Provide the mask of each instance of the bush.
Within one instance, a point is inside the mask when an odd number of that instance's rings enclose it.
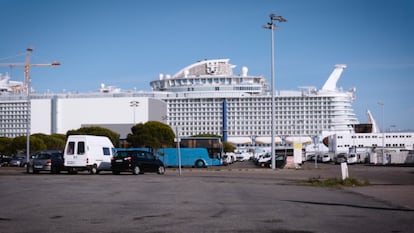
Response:
[[[366,180],[360,180],[356,178],[347,178],[344,180],[336,178],[321,179],[320,177],[316,178],[310,178],[306,184],[309,185],[313,186],[326,187],[334,187],[341,188],[339,187],[359,186],[366,186],[370,183]]]

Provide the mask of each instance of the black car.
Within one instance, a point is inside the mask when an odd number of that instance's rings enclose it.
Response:
[[[41,171],[46,171],[52,173],[59,173],[64,170],[66,170],[65,166],[64,165],[63,152],[58,150],[47,150],[45,151],[41,151],[37,152],[32,156],[28,166],[27,167],[27,172],[29,173],[33,172],[34,173],[38,173]]]
[[[5,156],[1,155],[0,158],[0,167],[3,166],[8,166],[10,161],[10,157]]]
[[[282,155],[277,155],[276,153],[275,158],[275,167],[278,168],[284,168],[286,164],[286,156]],[[272,165],[272,160],[270,159],[265,163],[264,167],[270,167],[271,169]]]
[[[124,150],[117,150],[117,152],[114,156],[111,162],[111,169],[113,174],[120,174],[120,172],[131,172],[136,175],[138,174],[142,174],[145,172],[155,172],[159,174],[165,174],[165,167],[162,161],[160,160],[151,153],[147,151],[126,149]]]

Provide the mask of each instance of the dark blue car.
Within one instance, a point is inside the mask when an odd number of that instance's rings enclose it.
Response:
[[[162,161],[160,160],[150,152],[146,151],[139,150],[123,149],[118,149],[111,162],[111,169],[113,174],[120,174],[120,172],[131,172],[136,175],[138,174],[142,174],[146,172],[155,172],[159,174],[165,174],[165,167]]]

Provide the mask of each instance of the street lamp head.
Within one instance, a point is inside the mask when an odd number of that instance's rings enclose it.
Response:
[[[272,13],[271,15],[270,13],[270,18],[272,21],[287,22],[287,20],[281,16],[278,16]]]
[[[59,66],[62,64],[60,62],[56,61],[51,64],[53,66]]]
[[[140,102],[135,100],[131,100],[133,101],[130,101],[130,106],[136,108],[134,107],[138,107]]]
[[[267,22],[269,23],[264,24],[263,27],[263,28],[268,29],[272,29],[273,25],[274,24]]]

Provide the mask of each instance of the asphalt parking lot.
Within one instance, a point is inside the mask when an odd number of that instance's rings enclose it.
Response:
[[[90,175],[86,173],[71,175],[64,173],[56,175],[46,174],[25,174],[22,168],[0,167],[0,194],[2,204],[0,208],[0,232],[176,232],[345,232],[411,232],[414,227],[414,167],[349,166],[350,176],[370,181],[370,185],[362,187],[332,188],[306,186],[301,184],[312,178],[324,179],[342,176],[338,165],[319,164],[317,169],[312,163],[307,163],[300,169],[259,169],[245,162],[226,167],[202,169],[184,168],[180,177],[177,169],[168,169],[165,175],[150,174],[136,175],[127,174],[113,175],[108,171],[98,175]]]

